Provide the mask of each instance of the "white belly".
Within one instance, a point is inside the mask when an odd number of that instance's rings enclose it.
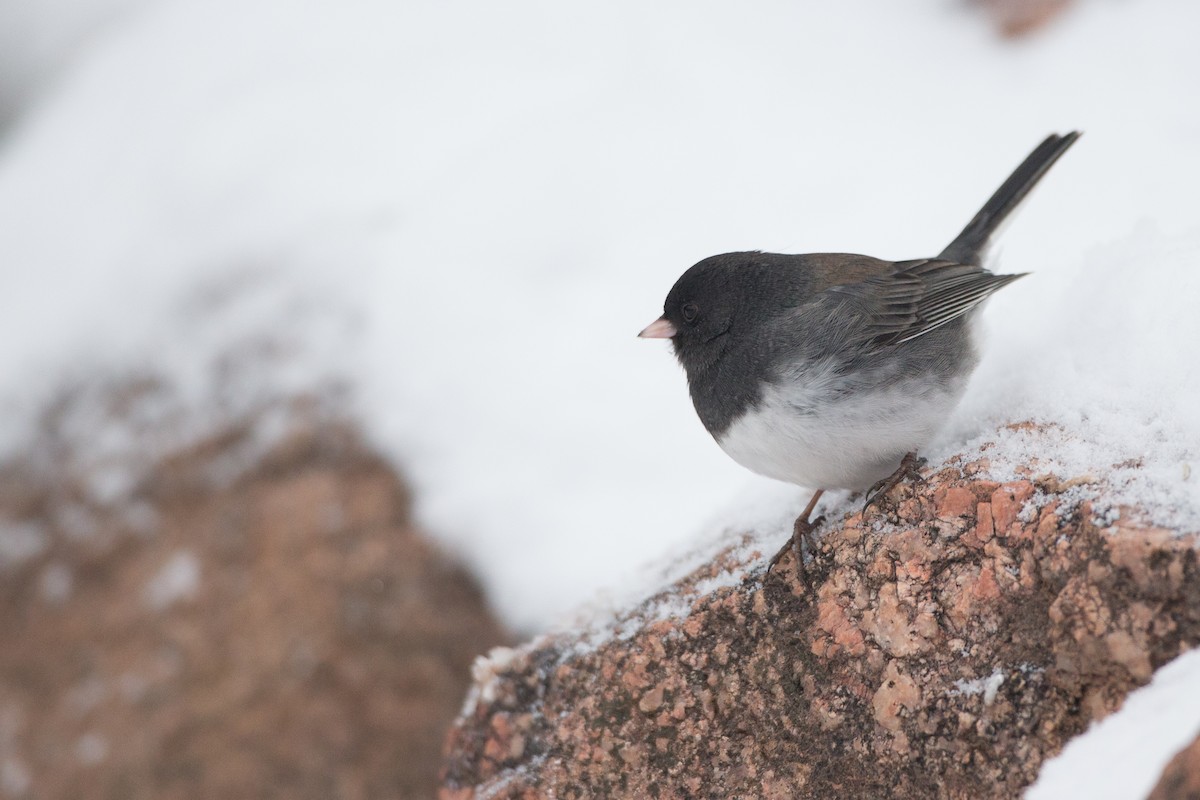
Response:
[[[948,387],[907,381],[885,389],[839,397],[828,388],[833,376],[819,375],[812,379],[768,387],[758,407],[737,420],[717,441],[724,451],[742,465],[759,474],[811,488],[865,488],[894,472],[904,454],[926,445],[948,417],[965,387],[965,378]]]

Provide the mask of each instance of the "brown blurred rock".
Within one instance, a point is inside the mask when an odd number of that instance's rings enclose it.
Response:
[[[475,581],[422,538],[409,521],[407,496],[395,473],[342,425],[319,421],[298,426],[264,450],[261,431],[236,425],[153,464],[115,504],[98,503],[86,484],[104,476],[74,472],[54,441],[23,462],[0,468],[0,524],[36,539],[37,545],[0,569],[0,796],[48,798],[432,798],[444,732],[461,705],[473,656],[506,638],[486,608]]]
[[[1200,800],[1200,737],[1174,756],[1164,769],[1162,776],[1147,800]]]
[[[1114,527],[1099,528],[1087,503],[1074,501],[1080,481],[1025,480],[1002,484],[970,478],[979,465],[967,464],[930,476],[927,485],[897,487],[887,507],[825,526],[807,590],[796,580],[790,555],[770,577],[749,538],[727,547],[715,561],[595,631],[553,635],[478,663],[472,700],[448,739],[442,798],[618,798],[773,797],[1012,798],[1034,780],[1043,761],[1092,721],[1112,712],[1157,667],[1200,642],[1200,589],[1194,538],[1139,526],[1129,509]]]
[[[1038,29],[1066,10],[1074,0],[977,0],[984,8],[1002,34],[1008,37],[1017,37]]]

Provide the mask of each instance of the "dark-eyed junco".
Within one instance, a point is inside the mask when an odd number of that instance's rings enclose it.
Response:
[[[796,548],[811,528],[808,518],[823,490],[835,488],[862,489],[887,478],[932,438],[958,401],[979,358],[972,322],[978,308],[992,293],[1023,275],[996,275],[980,266],[995,231],[1080,134],[1050,135],[1020,165],[939,257],[895,262],[860,255],[836,253],[790,255],[739,251],[707,258],[686,271],[667,294],[663,315],[639,334],[647,338],[669,338],[687,375],[691,398],[701,421],[728,455],[756,473],[818,490],[793,529]]]

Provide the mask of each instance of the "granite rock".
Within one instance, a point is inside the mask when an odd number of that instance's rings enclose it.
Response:
[[[593,629],[556,633],[479,661],[470,701],[447,741],[441,798],[808,798],[847,797],[948,798],[1016,797],[1067,740],[1112,711],[1159,666],[1200,642],[1200,594],[1194,538],[1140,524],[1136,509],[1124,509],[1115,524],[1097,519],[1082,487],[1091,479],[1033,478],[1001,483],[981,478],[981,463],[957,463],[928,475],[925,484],[902,484],[870,512],[835,515],[823,527],[805,586],[789,555],[768,575],[764,563],[776,544],[742,536],[700,569]]]

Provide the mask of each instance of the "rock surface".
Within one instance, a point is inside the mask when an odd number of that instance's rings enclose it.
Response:
[[[265,447],[251,428],[234,426],[150,465],[116,502],[96,500],[97,472],[63,450],[63,439],[46,433],[27,459],[0,468],[0,537],[26,544],[0,567],[0,796],[14,798],[189,798],[193,797],[420,798],[435,795],[441,742],[462,701],[472,657],[506,638],[488,612],[474,581],[421,537],[409,521],[407,493],[391,468],[363,447],[353,432],[332,422],[297,426]]]
[[[800,584],[789,556],[768,576],[763,567],[776,542],[757,544],[748,537],[724,549],[715,560],[596,631],[555,634],[478,662],[471,702],[449,737],[441,797],[445,800],[475,798],[554,798],[841,797],[960,798],[1016,797],[1068,739],[1113,710],[1160,665],[1200,642],[1200,587],[1194,537],[1138,525],[1132,509],[1111,525],[1094,519],[1084,479],[1068,482],[1047,478],[1001,483],[980,479],[980,463],[947,466],[921,486],[899,485],[879,508],[825,525],[810,572],[811,589]]]

